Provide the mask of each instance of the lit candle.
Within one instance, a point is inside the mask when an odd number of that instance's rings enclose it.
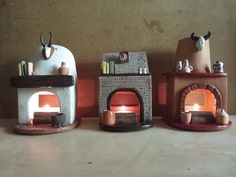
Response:
[[[43,106],[43,111],[46,112],[50,112],[50,106],[47,104]]]
[[[120,105],[120,111],[123,112],[127,111],[127,110],[126,106],[122,105],[121,107]]]
[[[123,105],[118,108],[120,110],[117,112],[122,113],[129,113],[133,111],[130,111],[128,107]]]
[[[193,110],[196,111],[198,111],[200,107],[198,104],[194,104],[193,106]]]

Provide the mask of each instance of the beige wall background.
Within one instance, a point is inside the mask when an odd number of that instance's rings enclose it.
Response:
[[[11,0],[0,0],[0,114],[0,118],[13,118],[17,117],[17,89],[9,87],[9,77],[17,74],[17,63],[23,59],[30,61],[30,58],[34,50],[40,45],[39,40],[39,34],[43,31],[52,31],[54,38],[54,43],[65,46],[72,51],[76,59],[79,80],[78,97],[79,101],[78,110],[80,116],[97,116],[98,111],[97,98],[98,89],[97,85],[100,66],[100,57],[103,52],[120,51],[147,51],[149,63],[153,79],[153,111],[154,115],[159,115],[163,113],[164,105],[160,104],[159,99],[163,100],[165,92],[162,92],[158,95],[159,84],[164,82],[164,77],[162,77],[162,73],[172,70],[178,40],[189,36],[193,32],[200,34],[205,34],[209,29],[212,33],[210,41],[212,63],[218,60],[223,61],[225,65],[224,69],[228,74],[228,84],[229,88],[228,97],[228,112],[231,114],[236,114],[236,60],[236,0],[124,0]]]

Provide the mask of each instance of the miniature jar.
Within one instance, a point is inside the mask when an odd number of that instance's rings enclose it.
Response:
[[[144,74],[148,74],[148,69],[147,68],[143,68],[143,72]]]
[[[223,73],[224,72],[223,67],[224,63],[220,61],[216,61],[216,62],[217,63],[213,64],[212,68],[213,66],[214,73]]]
[[[59,69],[58,70],[59,74],[62,75],[68,75],[69,73],[69,68],[67,66],[65,62],[61,62],[61,65]]]
[[[226,113],[224,109],[217,109],[216,114],[216,123],[225,125],[229,124],[229,117],[228,113]]]
[[[180,119],[181,117],[181,122],[185,124],[190,124],[192,116],[192,113],[190,112],[181,112]]]
[[[182,68],[182,61],[178,61],[176,65],[175,72],[181,72]]]
[[[115,113],[109,110],[104,110],[102,114],[101,122],[102,124],[111,126],[115,124]]]
[[[182,72],[187,73],[192,73],[190,72],[194,69],[193,68],[189,63],[188,59],[186,59],[182,61]]]
[[[139,72],[138,70],[139,74],[143,74],[143,68],[139,68]]]

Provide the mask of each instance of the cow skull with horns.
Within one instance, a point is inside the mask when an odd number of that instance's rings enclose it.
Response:
[[[40,35],[40,41],[43,48],[42,50],[42,54],[44,58],[45,60],[46,58],[46,60],[50,58],[54,52],[54,47],[52,45],[52,39],[53,39],[51,31],[50,33],[49,31],[50,37],[48,44],[45,44],[43,38],[44,34],[43,31]]]
[[[211,35],[210,31],[207,32],[209,33],[203,36],[194,36],[194,31],[191,35],[191,39],[194,41],[195,41],[197,49],[199,50],[203,50],[206,40],[208,40]]]

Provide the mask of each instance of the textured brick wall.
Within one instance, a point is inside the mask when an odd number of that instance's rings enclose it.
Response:
[[[101,114],[103,110],[107,109],[107,105],[108,97],[110,94],[112,92],[119,89],[132,89],[136,91],[141,97],[143,102],[143,117],[140,118],[144,120],[145,121],[151,121],[152,119],[152,86],[151,75],[137,75],[133,76],[100,76],[99,79],[99,114]]]

